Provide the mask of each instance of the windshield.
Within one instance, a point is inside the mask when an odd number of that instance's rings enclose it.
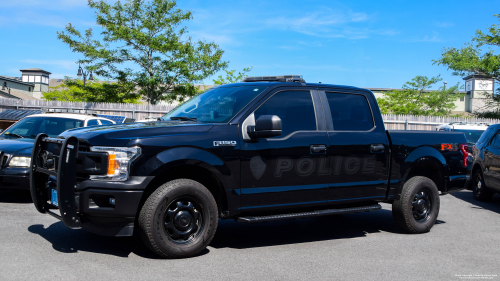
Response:
[[[245,106],[264,90],[268,87],[266,86],[241,86],[239,87],[231,87],[215,88],[207,91],[193,98],[162,117],[161,120],[165,121],[174,120],[190,120],[202,122],[217,123],[227,123]]]
[[[459,129],[455,129],[454,132],[463,132],[469,144],[476,144],[479,139],[483,133],[485,131],[483,130],[469,130]]]
[[[2,135],[2,137],[20,138],[34,138],[40,133],[44,133],[51,137],[56,137],[64,131],[75,128],[82,127],[84,121],[75,119],[64,118],[50,117],[28,117],[19,121],[6,130]]]

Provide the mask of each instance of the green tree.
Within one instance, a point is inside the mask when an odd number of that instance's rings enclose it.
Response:
[[[48,100],[65,101],[74,101],[99,102],[122,103],[138,103],[140,96],[136,91],[134,83],[124,81],[112,82],[100,82],[96,80],[92,81],[88,81],[84,87],[82,80],[74,80],[67,77],[61,85],[55,87],[51,87],[49,92],[43,94],[42,99]]]
[[[449,88],[441,87],[435,91],[428,91],[432,86],[442,80],[440,76],[429,78],[426,76],[417,76],[410,81],[405,83],[402,90],[392,90],[387,92],[383,92],[384,97],[378,99],[378,103],[383,114],[403,114],[416,115],[439,116],[449,116],[455,107],[454,102],[464,95],[459,92],[459,84]]]
[[[460,76],[466,76],[472,74],[482,74],[496,79],[496,81],[500,83],[500,55],[495,53],[500,45],[500,24],[494,24],[488,28],[486,33],[478,29],[471,42],[465,44],[465,46],[459,49],[454,47],[444,48],[442,52],[441,58],[437,60],[433,60],[434,64],[442,65],[446,66],[453,71],[453,75]],[[498,106],[500,103],[492,103],[492,106]],[[500,21],[500,14],[495,15]],[[483,51],[482,47],[487,47],[487,50]],[[500,91],[499,87],[496,91]],[[493,95],[489,97],[493,98]]]
[[[119,1],[111,5],[102,0],[98,1],[88,0],[88,6],[95,10],[97,25],[101,27],[101,39],[95,39],[92,28],[86,30],[83,34],[74,27],[71,23],[66,26],[65,31],[58,33],[58,38],[68,45],[75,52],[82,53],[84,58],[78,61],[95,74],[111,80],[120,80],[133,83],[137,86],[139,94],[152,104],[162,100],[173,101],[182,101],[197,94],[197,88],[193,85],[227,67],[227,63],[220,60],[224,52],[213,42],[209,43],[200,40],[195,42],[191,37],[187,37],[187,28],[179,26],[186,21],[192,19],[192,13],[178,8],[175,0],[128,0],[123,4]]]
[[[253,67],[247,67],[249,68],[244,68],[240,73],[239,71],[237,75],[235,74],[236,70],[224,70],[226,74],[226,78],[221,75],[219,75],[215,80],[214,78],[213,83],[216,85],[222,85],[227,84],[240,82],[245,76],[246,78],[246,74],[251,71]]]

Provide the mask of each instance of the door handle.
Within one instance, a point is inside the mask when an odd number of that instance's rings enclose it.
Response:
[[[385,148],[383,144],[371,144],[370,149],[371,147],[371,152],[374,153],[379,153],[384,152]]]
[[[310,145],[310,153],[313,154],[325,154],[327,149],[327,146],[325,145]]]

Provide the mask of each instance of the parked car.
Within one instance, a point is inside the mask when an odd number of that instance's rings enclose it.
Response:
[[[436,127],[436,131],[443,131],[462,132],[465,136],[469,145],[469,151],[471,154],[473,145],[475,145],[485,130],[488,128],[489,124],[485,123],[480,123],[458,122],[447,124]]]
[[[474,198],[479,201],[489,201],[495,193],[500,192],[500,124],[496,124],[488,127],[474,147],[472,152],[474,159],[472,170],[473,179],[472,182],[472,187]]]
[[[61,113],[44,113],[38,114],[30,115],[20,120],[8,128],[0,134],[0,157],[1,161],[0,172],[0,188],[19,189],[25,189],[29,190],[29,168],[31,161],[31,153],[35,139],[38,134],[43,133],[49,136],[56,137],[65,130],[81,127],[114,124],[114,121],[104,118],[81,114]]]
[[[463,189],[470,176],[467,172],[468,162],[467,141],[463,133],[423,131],[386,131],[375,97],[369,90],[353,87],[307,83],[299,76],[268,77],[246,77],[244,82],[215,87],[195,97],[162,117],[161,121],[76,129],[64,132],[57,139],[41,133],[37,138],[32,155],[31,192],[34,204],[39,212],[49,214],[61,220],[70,228],[80,228],[103,235],[118,236],[131,236],[135,229],[149,248],[160,256],[178,258],[196,255],[209,244],[215,233],[219,219],[232,219],[244,223],[378,210],[381,202],[392,203],[395,223],[408,233],[424,233],[430,230],[438,217],[441,195]]]

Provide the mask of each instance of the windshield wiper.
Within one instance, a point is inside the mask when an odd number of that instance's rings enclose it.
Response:
[[[198,118],[193,117],[177,116],[175,117],[170,117],[170,120],[174,120],[189,121],[198,121]]]
[[[26,138],[24,136],[14,133],[7,132],[7,133],[4,134],[10,136],[12,136],[10,135],[15,136],[19,138]]]

